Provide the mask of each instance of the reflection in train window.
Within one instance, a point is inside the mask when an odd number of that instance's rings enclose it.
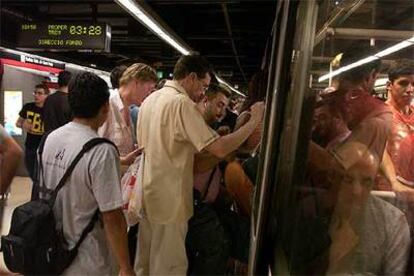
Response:
[[[276,210],[280,222],[276,230],[276,266],[284,262],[290,273],[303,275],[322,274],[352,274],[389,275],[412,274],[414,262],[410,256],[413,247],[411,243],[414,226],[414,115],[413,101],[414,91],[414,1],[389,0],[365,1],[328,0],[319,2],[314,37],[305,38],[303,28],[313,22],[302,22],[297,18],[293,49],[295,54],[290,66],[292,83],[289,93],[285,115],[281,146],[291,148],[293,152],[282,153],[283,158],[292,158],[294,164],[290,166],[279,164],[275,184],[278,188],[274,199],[287,198],[288,203]],[[303,44],[305,40],[313,41],[311,63],[306,74],[301,75],[304,55]],[[287,130],[290,125],[299,128],[287,135]],[[302,2],[298,8],[299,15],[306,5]],[[301,90],[299,83],[310,83]],[[314,108],[305,108],[312,103]]]

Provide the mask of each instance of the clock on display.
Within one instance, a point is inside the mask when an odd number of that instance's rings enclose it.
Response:
[[[32,22],[22,23],[22,25],[18,34],[18,47],[24,49],[42,49],[65,50],[82,50],[84,49],[105,51],[109,52],[111,35],[110,34],[111,28],[106,24],[99,23],[95,24],[86,24],[83,22]]]
[[[69,31],[71,35],[83,35],[94,36],[98,36],[102,34],[102,26],[98,25],[80,26],[82,25],[72,25],[69,27]]]

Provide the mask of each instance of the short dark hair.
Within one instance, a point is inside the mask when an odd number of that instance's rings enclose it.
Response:
[[[108,86],[106,82],[101,78],[95,74],[90,72],[83,72],[78,74],[70,81],[69,85],[69,89],[70,93],[68,95],[69,104],[74,117],[83,118],[93,118],[98,114],[101,107],[108,102],[110,94]]]
[[[225,97],[229,98],[231,97],[231,93],[228,88],[220,84],[216,84],[212,83],[214,84],[210,84],[208,89],[205,93],[206,97],[209,99],[215,98],[217,94],[222,93]]]
[[[35,89],[43,89],[45,92],[45,94],[49,94],[50,92],[49,88],[44,84],[42,83],[38,83],[40,84],[35,85]]]
[[[61,71],[58,76],[58,83],[59,87],[63,87],[68,86],[69,83],[72,77],[72,73],[68,71]]]
[[[388,77],[391,82],[393,82],[398,78],[401,76],[406,75],[414,75],[414,64],[411,60],[405,59],[400,59],[402,60],[397,60],[390,69],[388,73]]]
[[[110,74],[110,78],[111,84],[113,89],[115,89],[119,88],[119,82],[121,77],[124,72],[128,67],[125,65],[120,65],[113,68],[113,69]]]
[[[206,59],[199,55],[195,54],[191,55],[185,55],[180,58],[177,62],[174,68],[173,75],[175,80],[179,80],[183,79],[193,72],[197,75],[198,78],[205,78],[206,73],[211,73],[212,69],[211,65],[210,65]]]
[[[374,70],[374,72],[379,72],[381,68],[381,59],[376,59],[372,61],[346,71],[340,74],[340,80],[348,81],[354,84],[358,84],[368,77],[370,73]],[[340,63],[341,67],[343,67],[358,61],[364,58],[374,55],[377,51],[375,47],[364,46],[358,43],[359,44],[354,44],[343,53]]]

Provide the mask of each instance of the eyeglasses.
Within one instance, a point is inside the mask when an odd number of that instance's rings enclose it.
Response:
[[[208,90],[209,86],[208,84],[204,83],[202,79],[198,78],[197,79],[201,82],[204,93],[205,92]]]

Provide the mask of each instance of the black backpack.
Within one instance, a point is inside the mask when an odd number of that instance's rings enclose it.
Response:
[[[40,275],[60,275],[70,265],[76,256],[79,246],[93,228],[96,220],[98,219],[99,210],[96,211],[93,217],[82,233],[80,238],[73,249],[70,250],[66,249],[66,242],[63,236],[62,229],[56,229],[56,224],[53,212],[53,208],[58,192],[64,185],[78,162],[84,154],[95,146],[102,143],[114,144],[108,140],[103,138],[94,138],[87,142],[79,153],[72,162],[48,200],[40,199],[28,202],[18,207],[13,211],[10,230],[8,236],[1,236],[1,244],[3,252],[5,264],[10,271],[23,274]],[[40,172],[42,171],[41,156],[46,137],[45,136],[39,148]]]

